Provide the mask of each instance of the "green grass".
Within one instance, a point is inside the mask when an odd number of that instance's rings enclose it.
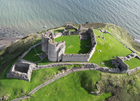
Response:
[[[48,58],[46,58],[40,62],[37,63],[37,65],[44,65],[52,63],[52,62],[49,61]]]
[[[132,69],[140,66],[140,60],[136,58],[132,58],[134,59],[130,59],[129,61],[124,61],[125,63],[129,65],[129,69]]]
[[[105,99],[111,96],[113,94],[109,93],[103,93],[102,95],[98,96],[93,95],[91,94],[84,88],[81,86],[87,87],[87,85],[90,86],[92,86],[96,88],[95,85],[98,80],[100,80],[100,72],[96,71],[82,71],[80,72],[76,72],[68,75],[58,80],[57,80],[50,84],[42,88],[34,94],[30,96],[34,96],[24,101],[39,101],[41,99],[43,101],[57,101],[55,100],[64,101],[100,101]]]
[[[104,29],[106,29],[112,34],[114,34],[112,35],[118,38],[116,39],[122,40],[120,41],[124,43],[129,47],[139,55],[140,55],[140,46],[135,40],[133,37],[134,36],[132,36],[123,28],[119,26],[111,24],[107,24]]]
[[[38,46],[34,48],[36,49],[36,50],[39,55],[43,54],[42,50],[41,49],[41,45]]]
[[[94,30],[96,37],[97,44],[96,49],[94,53],[89,62],[94,63],[95,63],[101,66],[105,66],[110,68],[112,67],[113,69],[113,65],[112,65],[110,60],[116,58],[116,56],[125,56],[131,53],[132,52],[128,49],[117,40],[113,37],[110,35],[106,33],[103,33],[103,37],[107,40],[105,42],[102,38],[98,38],[99,35],[101,35],[101,32],[97,29],[95,30]],[[101,50],[103,52],[98,52],[97,50]],[[104,65],[100,63],[102,62],[106,63]]]
[[[34,49],[31,49],[31,50],[23,59],[33,62],[36,62],[41,60],[37,54],[35,53]]]
[[[70,30],[68,31],[74,32],[76,30],[72,29],[67,29],[67,31]]]
[[[61,34],[63,29],[57,29],[59,30],[55,30],[54,33],[58,33],[61,32]]]
[[[32,72],[31,79],[31,81],[30,82],[23,80],[18,79],[6,78],[6,74],[9,69],[10,69],[12,65],[16,60],[14,61],[6,67],[2,74],[0,76],[0,97],[4,96],[8,94],[10,94],[10,96],[9,100],[11,100],[15,98],[23,96],[28,93],[32,90],[37,86],[46,81],[55,77],[54,74],[56,74],[58,72],[58,68],[59,68],[61,67],[50,68],[37,70]]]
[[[87,46],[91,45],[91,42],[89,37],[87,40],[81,40],[80,42],[79,35],[72,35],[70,36],[63,36],[55,39],[56,42],[65,41],[66,48],[65,49],[65,53],[68,54],[72,54],[83,53],[87,53],[88,52],[90,48],[88,47],[89,48],[85,47],[85,45],[89,45]]]

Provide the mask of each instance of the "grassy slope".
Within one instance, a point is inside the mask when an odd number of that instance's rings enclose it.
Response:
[[[114,96],[111,97],[107,100],[110,101],[139,101],[140,97],[139,95],[140,93],[140,89],[139,91],[140,87],[140,81],[139,76],[140,78],[140,72],[136,72],[138,73],[133,74],[129,76],[128,76],[125,74],[121,74],[117,75],[119,74],[102,73],[101,75],[101,79],[102,80],[98,81],[97,85],[96,83],[97,87],[101,89],[101,92],[108,93],[113,93]],[[131,82],[132,80],[133,82],[133,83]]]
[[[110,68],[111,67],[113,67],[113,65],[112,65],[110,60],[114,58],[116,58],[116,56],[125,56],[131,53],[131,51],[125,47],[120,42],[115,39],[110,35],[105,33],[102,33],[104,38],[106,39],[106,41],[101,38],[98,38],[98,36],[102,34],[101,33],[98,29],[95,29],[94,32],[95,32],[97,44],[95,53],[94,53],[89,62],[95,63],[101,66],[106,66]],[[106,65],[102,65],[101,62],[104,62],[105,64]],[[97,50],[101,50],[103,52],[98,52]]]
[[[35,53],[34,48],[32,49],[31,50],[23,59],[33,62],[36,62],[41,60],[37,54]]]
[[[134,58],[128,61],[125,61],[125,63],[129,65],[129,69],[132,69],[140,66],[140,60],[136,58]]]
[[[6,77],[7,70],[10,69],[11,65],[16,61],[13,61],[12,63],[8,65],[1,75],[0,78],[0,97],[7,95],[5,94],[10,94],[10,100],[15,98],[18,97],[22,96],[28,93],[34,88],[44,82],[48,80],[53,78],[56,73],[57,71],[58,73],[58,68],[61,68],[59,67],[53,68],[43,69],[37,70],[32,72],[31,80],[32,81],[28,82],[24,80],[15,79],[7,78]]]
[[[84,46],[87,45],[91,45],[90,38],[87,39],[89,40],[81,40],[80,42],[79,35],[72,35],[70,36],[63,36],[55,39],[56,42],[65,41],[66,48],[65,51],[66,54],[73,54],[82,53],[86,53],[90,50],[89,46],[88,48]]]
[[[111,24],[107,24],[105,27],[105,29],[106,29],[112,34],[124,43],[128,46],[133,50],[140,56],[140,45],[138,45],[138,44],[134,39],[124,28]]]
[[[7,46],[1,50],[0,51],[0,74],[2,70],[3,71],[4,68],[11,62],[16,59],[21,55],[33,45],[37,43],[41,42],[41,35],[39,34],[31,34],[23,38],[18,40],[18,41],[15,42],[10,45]]]
[[[34,48],[36,49],[36,50],[39,55],[43,54],[42,50],[41,49],[41,45],[38,46]]]
[[[112,95],[109,93],[105,93],[100,96],[95,96],[91,94],[88,94],[90,93],[81,86],[87,87],[92,86],[94,88],[96,88],[95,85],[98,80],[100,80],[100,72],[96,71],[83,71],[81,72],[76,72],[68,75],[48,85],[40,89],[40,90],[31,96],[34,96],[26,101],[36,101],[34,100],[40,101],[38,100],[42,99],[42,101],[47,101],[45,100],[52,101],[83,101],[100,101],[105,99],[106,98],[110,97]],[[94,76],[95,75],[97,76]]]

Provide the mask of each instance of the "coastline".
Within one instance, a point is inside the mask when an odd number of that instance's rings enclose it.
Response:
[[[18,40],[19,39],[21,38],[15,38],[9,39],[11,38],[7,39],[0,39],[0,50],[8,45],[9,45]]]

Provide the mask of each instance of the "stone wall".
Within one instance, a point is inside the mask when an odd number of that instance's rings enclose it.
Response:
[[[47,53],[48,47],[48,42],[49,38],[44,36],[46,35],[43,33],[42,34],[42,51],[46,53]]]
[[[96,40],[93,29],[88,29],[89,30],[86,32],[90,34],[92,47],[95,47],[93,46],[97,44],[96,41]]]
[[[58,37],[62,36],[62,33],[55,33],[54,36],[54,38],[58,38]]]
[[[64,54],[63,57],[62,61],[81,61],[81,62],[85,61],[89,61],[93,54],[94,54],[96,46],[97,45],[94,33],[93,29],[88,29],[86,33],[89,33],[91,38],[91,42],[92,46],[90,51],[86,54]],[[80,26],[78,30],[82,30]]]
[[[85,70],[96,70],[104,72],[113,73],[122,73],[119,69],[115,68],[112,68],[110,69],[106,67],[101,67],[94,63],[52,63],[54,64],[42,65],[38,65],[37,68],[33,69],[35,70],[47,68],[51,68],[61,66],[70,65],[79,64],[77,65],[82,65],[82,68],[78,68],[79,69],[80,72],[82,69]],[[78,69],[76,68],[74,68],[72,69]]]
[[[42,44],[43,43],[39,43],[35,45],[34,45],[27,50],[27,51],[22,54],[20,58],[22,59],[23,58],[28,54],[31,50],[32,49],[37,46]]]
[[[82,61],[80,62],[88,61],[89,57],[89,54],[64,54],[62,60],[63,61]]]
[[[117,56],[116,60],[119,64],[119,68],[121,71],[128,70],[129,70],[129,66],[126,64],[124,62],[121,58]]]
[[[7,76],[5,77],[11,78],[15,78],[22,79],[28,81],[30,81],[31,75],[32,70],[33,68],[31,64],[19,63],[15,62],[10,69],[9,71],[8,69]],[[19,70],[20,68],[25,69],[26,69],[26,70],[24,73],[22,69],[22,71]],[[16,68],[17,68],[17,69],[16,70]]]
[[[140,66],[138,67],[137,67],[133,69],[127,71],[127,74],[130,75],[134,73],[135,73],[135,72],[140,70]]]
[[[48,60],[51,61],[58,61],[58,57],[59,57],[59,60],[63,60],[61,59],[62,55],[63,53],[64,55],[65,47],[65,43],[66,42],[62,41],[58,43],[56,42],[52,42],[51,38],[48,43]],[[59,56],[58,56],[58,55],[59,55]]]
[[[71,24],[67,24],[65,27],[66,31],[68,29],[73,29],[77,30],[78,29]]]
[[[96,43],[94,47],[91,47],[93,48],[89,51],[88,55],[89,53],[88,61],[89,61],[93,54],[94,54],[96,46]]]

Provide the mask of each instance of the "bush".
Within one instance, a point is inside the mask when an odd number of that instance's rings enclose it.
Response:
[[[63,66],[57,69],[60,71],[65,70],[69,69],[68,68],[67,64],[66,66]]]
[[[134,86],[135,82],[134,80],[130,80],[129,82],[132,86],[133,84]]]

